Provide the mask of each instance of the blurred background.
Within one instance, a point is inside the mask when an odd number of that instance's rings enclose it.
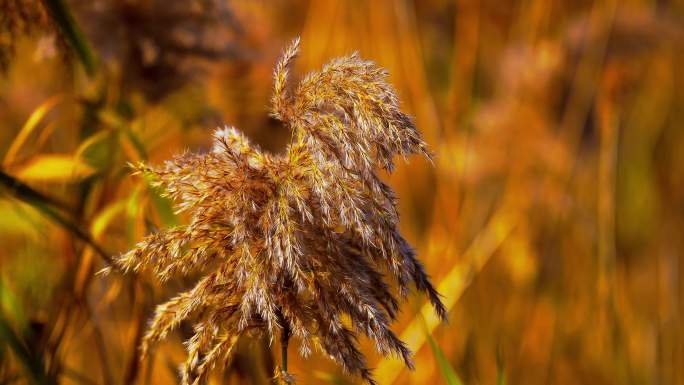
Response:
[[[137,346],[154,306],[190,284],[193,277],[161,286],[146,277],[94,276],[107,259],[128,249],[150,231],[185,221],[143,178],[130,176],[126,163],[141,160],[158,163],[185,149],[207,150],[214,126],[233,124],[267,151],[282,152],[290,134],[268,115],[272,68],[281,50],[296,36],[302,37],[302,53],[294,68],[294,80],[334,58],[354,51],[388,69],[402,101],[436,155],[434,165],[416,157],[402,163],[388,181],[399,193],[403,233],[417,249],[449,309],[450,323],[440,324],[420,296],[412,296],[393,328],[416,353],[416,371],[407,371],[399,360],[378,357],[367,340],[360,341],[380,384],[684,384],[684,70],[684,2],[680,0],[481,0],[373,1],[71,0],[0,0],[0,384],[176,384],[190,325],[186,325],[160,345],[151,358],[139,363]],[[267,340],[243,340],[231,365],[211,377],[210,384],[268,384],[276,361]],[[291,347],[290,370],[301,384],[359,384],[319,353],[303,361]]]

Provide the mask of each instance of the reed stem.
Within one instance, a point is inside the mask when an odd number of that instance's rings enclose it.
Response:
[[[281,333],[281,364],[283,373],[288,371],[288,349],[290,334],[291,334],[290,330],[289,325],[285,322],[283,326],[283,329]]]

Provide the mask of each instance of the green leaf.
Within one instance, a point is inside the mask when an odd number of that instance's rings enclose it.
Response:
[[[93,248],[107,263],[111,263],[111,258],[92,238],[89,233],[80,228],[78,224],[68,216],[59,211],[66,211],[67,205],[48,197],[4,172],[0,171],[0,185],[3,185],[16,198],[30,205],[46,217],[58,224]]]
[[[15,323],[17,325],[23,327],[28,324],[27,319],[17,297],[4,282],[0,279],[0,316],[4,318],[4,314],[8,314]]]
[[[83,141],[76,152],[75,158],[80,160],[98,170],[102,170],[112,163],[113,151],[117,137],[115,133],[110,130],[104,130],[96,133]]]
[[[427,340],[431,348],[433,354],[437,362],[440,371],[445,380],[448,385],[463,385],[463,383],[458,376],[446,357],[442,350],[431,335],[431,334],[426,332]]]
[[[156,187],[151,184],[151,179],[145,174],[145,180],[148,186],[153,204],[161,222],[166,227],[176,227],[179,223],[178,218],[174,211],[172,203],[170,199],[162,195],[163,190],[159,187]]]
[[[21,203],[14,199],[6,199],[0,198],[0,233],[4,235],[23,235],[28,237],[32,240],[37,240],[44,236],[45,220],[38,211],[29,205]]]

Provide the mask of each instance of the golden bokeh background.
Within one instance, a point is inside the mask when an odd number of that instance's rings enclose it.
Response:
[[[95,276],[104,265],[102,256],[123,253],[150,231],[184,221],[143,178],[130,176],[127,161],[160,162],[185,149],[206,150],[213,127],[226,124],[238,127],[265,150],[283,151],[289,132],[268,116],[272,68],[282,48],[295,36],[302,36],[302,52],[293,72],[295,79],[337,57],[354,51],[388,69],[405,111],[412,115],[435,155],[434,165],[416,157],[400,163],[395,174],[385,176],[399,195],[403,232],[417,250],[449,308],[449,324],[440,324],[422,297],[412,296],[393,327],[415,352],[416,371],[407,371],[399,360],[377,356],[368,340],[360,341],[380,384],[684,384],[684,4],[681,0],[526,0],[328,1],[0,0],[0,162],[0,384],[177,384],[187,324],[158,347],[151,359],[139,363],[136,346],[155,306],[192,282],[191,278],[161,286],[147,277]],[[211,384],[268,384],[278,358],[275,341],[245,339],[229,367],[212,375]],[[303,360],[290,348],[290,369],[299,384],[358,384],[320,353]]]

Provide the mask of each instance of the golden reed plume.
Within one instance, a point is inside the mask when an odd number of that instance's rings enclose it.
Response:
[[[186,342],[188,357],[182,371],[183,384],[199,384],[213,366],[228,359],[239,335],[265,333],[271,337],[279,334],[285,345],[291,335],[300,341],[300,353],[306,357],[313,348],[323,351],[347,371],[375,383],[356,342],[358,332],[367,335],[382,355],[397,354],[411,368],[411,352],[389,328],[400,306],[390,285],[383,278],[385,272],[395,279],[400,298],[405,298],[412,282],[418,290],[426,293],[440,317],[446,318],[446,311],[416,255],[398,229],[398,216],[394,192],[375,174],[378,168],[392,171],[394,155],[421,154],[429,158],[427,148],[410,118],[400,110],[395,90],[386,82],[386,71],[354,54],[331,62],[320,71],[306,76],[292,92],[287,91],[288,69],[299,49],[298,38],[284,53],[275,70],[272,115],[291,128],[292,140],[283,155],[277,156],[261,152],[233,127],[215,130],[213,151],[205,154],[184,153],[158,167],[139,164],[136,170],[150,175],[177,204],[178,210],[191,213],[191,223],[152,234],[115,261],[118,268],[127,271],[151,270],[160,281],[192,272],[207,272],[194,288],[159,306],[142,343],[143,357],[153,343],[163,338],[184,319],[194,321],[194,335]],[[279,378],[291,378],[284,369]]]

